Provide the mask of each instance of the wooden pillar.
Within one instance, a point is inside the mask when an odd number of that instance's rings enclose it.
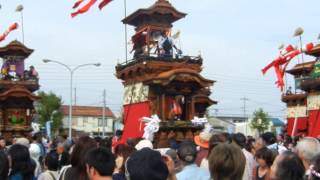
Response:
[[[1,131],[4,127],[4,114],[2,109],[0,109],[0,129]]]
[[[162,114],[161,107],[161,99],[160,95],[156,95],[156,108],[157,114],[161,119],[161,112]]]
[[[167,120],[166,117],[166,105],[165,98],[165,94],[162,94],[161,97],[161,113],[162,111],[161,117],[162,115],[161,119],[163,120]]]
[[[191,99],[190,102],[191,109],[190,110],[190,119],[193,119],[195,114],[195,107],[194,98],[193,97],[189,98]]]

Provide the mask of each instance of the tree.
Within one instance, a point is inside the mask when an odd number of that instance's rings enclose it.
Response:
[[[62,124],[63,114],[61,111],[62,99],[52,92],[48,93],[41,91],[37,94],[41,99],[37,102],[36,107],[38,113],[40,117],[40,124],[44,127],[46,122],[52,120],[52,124],[51,128],[52,132],[57,133],[60,128],[61,128]]]
[[[250,124],[250,126],[252,129],[256,129],[258,132],[260,134],[267,130],[269,128],[270,120],[270,119],[267,113],[263,111],[264,110],[260,108],[259,110],[255,111],[253,115],[254,117]]]

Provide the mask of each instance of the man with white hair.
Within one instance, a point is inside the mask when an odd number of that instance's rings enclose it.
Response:
[[[296,148],[297,152],[298,155],[303,162],[303,164],[306,170],[306,174],[304,174],[308,177],[310,173],[310,166],[312,161],[316,155],[320,153],[320,143],[316,138],[310,137],[306,137],[299,141]]]

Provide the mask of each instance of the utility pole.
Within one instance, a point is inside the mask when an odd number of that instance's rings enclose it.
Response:
[[[103,102],[102,117],[102,121],[103,131],[103,135],[102,135],[104,139],[106,132],[106,127],[105,116],[106,102],[106,91],[104,88],[103,95]]]
[[[243,102],[243,110],[245,121],[245,126],[246,136],[248,133],[247,127],[248,125],[248,118],[246,116],[246,101],[250,100],[244,96],[244,97],[239,100],[242,100]]]
[[[77,90],[78,89],[74,88],[74,104],[76,107],[77,103]]]

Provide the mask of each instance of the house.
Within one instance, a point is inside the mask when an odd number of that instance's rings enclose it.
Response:
[[[256,137],[259,135],[257,131],[258,130],[252,129],[250,126],[250,122],[251,124],[252,119],[250,119],[246,122],[241,122],[235,123],[236,125],[236,132],[240,132],[246,135],[248,135]],[[273,132],[278,135],[282,133],[282,130],[285,124],[284,121],[279,118],[269,117],[270,123],[268,129],[265,131]]]
[[[89,106],[72,106],[72,129],[75,131],[86,133],[93,135],[102,135],[103,129],[103,122],[102,118],[103,114],[103,107]],[[113,112],[107,107],[105,109],[105,130],[106,134],[112,134],[114,131],[114,122],[116,118]],[[61,108],[64,115],[63,120],[63,128],[67,129],[69,127],[68,123],[69,119],[69,106],[64,104]]]
[[[223,119],[222,119],[215,117],[208,117],[208,121],[212,126],[214,130],[225,132],[232,133],[234,133],[236,128],[235,124],[231,121]]]
[[[214,116],[217,118],[221,120],[230,121],[228,122],[235,123],[242,123],[248,121],[248,117],[238,116]]]

